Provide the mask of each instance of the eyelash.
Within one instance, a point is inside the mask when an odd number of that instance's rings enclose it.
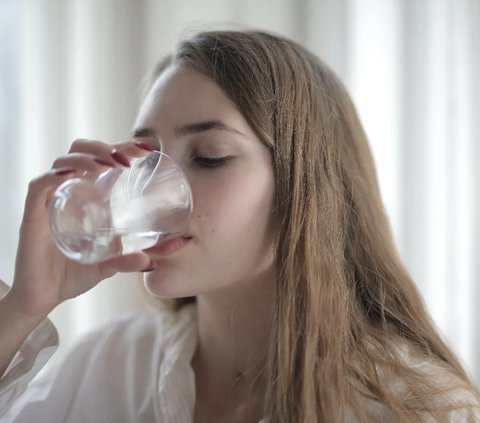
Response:
[[[208,157],[194,156],[193,161],[197,164],[202,167],[209,168],[219,167],[224,165],[230,161],[233,158],[229,156],[216,158],[217,157]]]

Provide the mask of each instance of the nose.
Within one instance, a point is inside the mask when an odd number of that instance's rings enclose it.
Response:
[[[164,140],[160,139],[157,142],[159,146],[160,152],[167,156],[168,163],[174,162],[172,164],[183,170],[184,160],[184,154],[185,154],[182,150],[180,146],[179,146],[174,143],[170,143]]]

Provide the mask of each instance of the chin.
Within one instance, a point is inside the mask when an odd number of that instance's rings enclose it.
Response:
[[[152,272],[144,275],[144,285],[146,289],[151,295],[164,299],[172,299],[195,296],[198,293],[192,292],[192,288],[183,283],[183,284],[174,278],[169,278],[164,274],[162,278]]]

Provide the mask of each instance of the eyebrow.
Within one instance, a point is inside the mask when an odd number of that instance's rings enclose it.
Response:
[[[244,133],[228,125],[221,121],[217,120],[211,120],[205,121],[185,124],[175,128],[174,132],[176,136],[180,137],[181,136],[191,135],[212,130],[221,130],[226,131],[240,135],[246,137]],[[146,128],[138,128],[133,131],[132,137],[152,137],[156,138],[155,132],[150,128],[144,127]]]

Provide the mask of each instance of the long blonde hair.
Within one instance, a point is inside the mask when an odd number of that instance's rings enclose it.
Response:
[[[408,422],[420,421],[426,412],[440,421],[447,420],[448,410],[478,404],[479,394],[455,357],[436,332],[414,284],[402,263],[394,245],[389,224],[382,203],[373,160],[366,137],[349,96],[340,81],[324,63],[303,47],[285,38],[262,32],[211,31],[201,33],[182,42],[174,55],[163,60],[154,71],[154,79],[171,63],[178,63],[200,72],[215,81],[236,105],[260,139],[271,152],[276,181],[273,215],[276,225],[276,307],[269,354],[268,377],[270,381],[265,408],[265,416],[269,422],[307,423],[340,421],[353,414],[358,421],[369,422],[380,419],[366,403],[384,406],[396,420]],[[417,366],[410,366],[404,357],[411,353],[418,361],[432,364],[434,371],[449,377],[449,385],[428,376]],[[459,389],[469,393],[468,401],[450,394]],[[192,298],[176,300],[177,308]]]

